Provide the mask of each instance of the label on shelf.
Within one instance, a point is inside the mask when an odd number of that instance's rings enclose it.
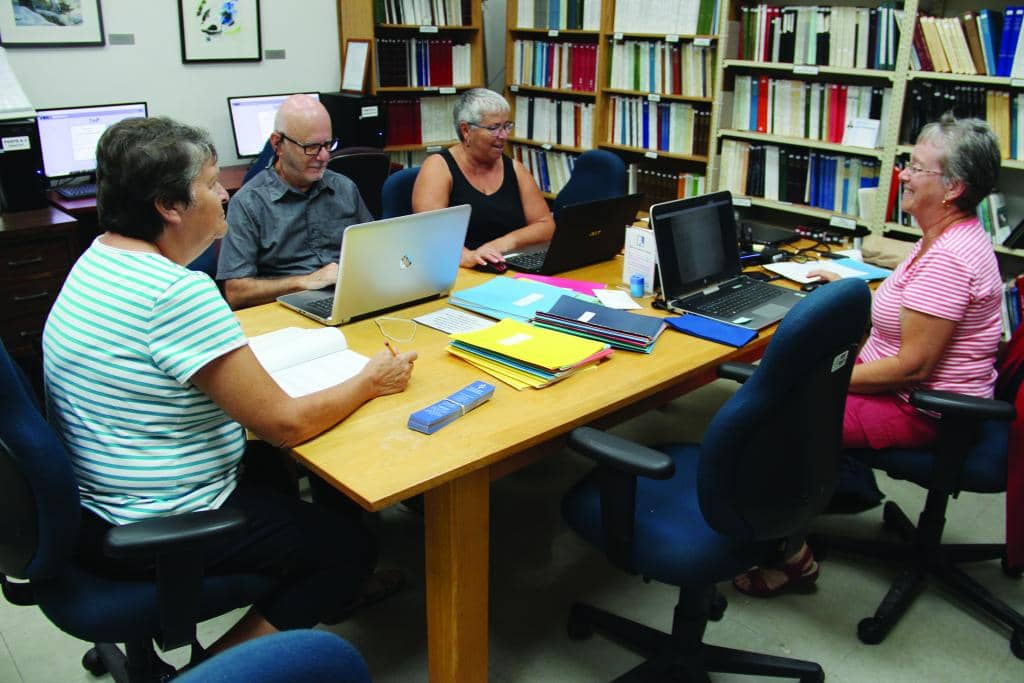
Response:
[[[843,229],[852,230],[856,228],[856,221],[852,219],[840,216],[831,216],[829,220],[829,224],[831,227],[835,227]]]
[[[444,86],[439,89],[440,94],[445,95],[450,95],[456,93],[456,88],[453,86]]]
[[[1024,87],[1024,79],[1016,78],[1010,80],[1010,87]]]
[[[706,37],[696,38],[693,40],[693,44],[698,47],[709,47],[711,44],[711,39]]]
[[[559,29],[549,29],[547,35],[549,37],[558,37],[559,33]]]
[[[438,33],[438,26],[428,25],[421,25],[418,29],[420,33]]]
[[[648,151],[644,153],[644,157],[651,159],[657,159],[659,154],[655,151]]]
[[[428,153],[433,153],[442,151],[442,145],[427,145],[423,150]]]
[[[675,34],[668,34],[665,38],[666,42],[671,43],[679,43],[679,35]]]
[[[379,106],[375,105],[371,106],[365,106],[361,107],[360,114],[360,119],[375,118],[379,116]]]
[[[552,148],[552,144],[546,142],[540,145],[545,150],[550,151]]]
[[[656,93],[652,93],[648,94],[647,99],[651,102],[660,102],[661,100],[660,94]]]
[[[813,65],[794,65],[792,72],[795,75],[818,75],[819,71],[818,67]]]
[[[425,85],[424,90],[428,92],[436,92],[440,90],[439,86],[426,86]]]
[[[520,92],[519,91],[519,85],[515,84],[511,84],[509,87],[511,92],[516,93]]]
[[[617,41],[622,41],[624,37],[623,33],[621,32],[615,32],[613,35],[613,39]]]
[[[737,196],[733,196],[732,200],[733,206],[747,207],[751,207],[751,202],[749,198]]]

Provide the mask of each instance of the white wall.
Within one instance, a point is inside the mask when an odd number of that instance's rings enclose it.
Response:
[[[285,49],[286,59],[244,63],[183,64],[181,60],[180,31],[176,1],[101,0],[105,34],[134,34],[135,45],[67,48],[7,48],[8,59],[34,108],[99,104],[128,101],[147,101],[150,115],[165,115],[209,130],[218,149],[221,166],[239,163],[235,152],[226,100],[228,96],[304,91],[336,91],[340,84],[340,63],[336,6],[334,0],[261,0],[262,49]]]

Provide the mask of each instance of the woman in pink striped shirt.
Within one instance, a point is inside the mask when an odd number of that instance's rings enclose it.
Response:
[[[923,128],[900,176],[902,209],[914,217],[923,234],[906,260],[884,281],[875,294],[872,307],[872,329],[854,367],[844,419],[843,447],[876,449],[927,446],[937,438],[937,421],[909,405],[908,396],[916,388],[943,390],[991,398],[996,377],[994,362],[1001,333],[1002,283],[991,241],[975,214],[977,204],[995,188],[1001,161],[997,139],[986,122],[976,119],[957,120],[948,114]],[[809,588],[818,577],[818,564],[806,543],[780,567],[753,568],[733,580],[737,590],[756,596],[770,596],[786,589]],[[836,280],[834,273],[818,271],[823,280]]]

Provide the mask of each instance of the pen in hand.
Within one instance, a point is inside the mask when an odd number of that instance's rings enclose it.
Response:
[[[390,352],[393,357],[394,357],[398,356],[395,350],[391,345],[388,340],[385,340],[384,343],[387,348]]]

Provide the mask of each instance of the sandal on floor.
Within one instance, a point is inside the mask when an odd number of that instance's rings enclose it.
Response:
[[[378,570],[369,578],[360,594],[350,602],[340,609],[338,613],[324,620],[323,623],[330,625],[339,623],[349,618],[359,610],[380,602],[398,593],[407,583],[406,574],[400,569],[395,568],[391,569]]]
[[[746,577],[748,585],[744,589],[733,578],[733,586],[740,592],[756,597],[770,597],[787,592],[809,592],[814,589],[814,585],[819,574],[819,564],[814,558],[809,546],[805,546],[800,555],[794,560],[779,567],[755,567],[740,575]],[[773,588],[768,586],[762,573],[765,568],[783,573],[787,579],[781,584]]]

